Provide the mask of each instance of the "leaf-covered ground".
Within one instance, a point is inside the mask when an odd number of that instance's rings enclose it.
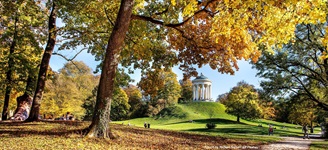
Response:
[[[168,131],[156,129],[147,129],[136,127],[114,124],[111,125],[113,132],[118,138],[110,140],[98,139],[90,139],[84,138],[80,131],[84,128],[88,126],[90,122],[56,122],[34,122],[30,123],[4,122],[0,122],[0,141],[1,149],[46,149],[48,150],[53,149],[126,149],[233,149],[240,148],[255,149],[259,148],[260,143],[238,140],[228,139],[220,137],[186,133],[174,131]]]

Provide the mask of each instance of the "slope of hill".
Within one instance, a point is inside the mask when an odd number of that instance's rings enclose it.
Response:
[[[228,137],[237,138],[242,138],[264,140],[272,140],[272,138],[267,137],[269,124],[275,127],[274,137],[283,136],[297,136],[302,134],[300,126],[268,120],[261,119],[257,120],[243,120],[242,118],[240,123],[236,122],[236,117],[225,113],[225,106],[219,103],[211,102],[192,102],[194,103],[182,104],[177,104],[162,110],[157,116],[146,118],[137,118],[129,120],[114,122],[124,124],[130,123],[132,125],[142,127],[145,122],[150,123],[152,128],[159,129],[193,132],[204,134]],[[216,128],[210,130],[206,129],[206,123],[214,123],[218,126]]]
[[[170,119],[174,118],[183,120],[204,119],[221,117],[225,117],[229,116],[225,113],[225,106],[219,103],[211,102],[195,102],[193,103],[181,104],[177,104],[174,106],[169,107],[162,110],[156,117],[163,120]]]
[[[201,119],[201,120],[205,120],[213,118],[220,118],[232,120],[234,117],[225,113],[225,106],[219,103],[211,102],[192,102],[194,103],[181,104],[177,104],[173,106],[168,107],[164,109],[157,115],[153,117],[147,118],[139,118],[123,121],[118,122],[118,123],[129,122],[130,124],[134,124],[137,126],[143,126],[144,121],[149,123],[149,122],[153,125],[157,126],[158,124],[159,126],[166,125],[172,123],[183,123],[181,122],[189,123],[190,121],[194,121]]]

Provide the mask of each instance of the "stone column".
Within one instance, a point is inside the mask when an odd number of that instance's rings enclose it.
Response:
[[[206,84],[204,84],[204,95],[203,93],[204,97],[203,99],[205,100],[206,98]]]
[[[208,85],[207,84],[203,85],[205,86],[204,90],[205,88],[204,99],[207,99],[208,95]]]
[[[198,83],[197,85],[197,102],[199,100],[200,92],[200,87]]]
[[[207,88],[208,91],[207,92],[207,99],[211,99],[210,90],[210,85],[208,83]]]
[[[195,84],[196,89],[195,93],[196,92],[195,94],[196,98],[195,96],[195,101],[199,100],[198,99],[198,84]]]
[[[204,99],[205,87],[203,83],[202,86],[202,101]]]
[[[202,88],[200,83],[199,85],[199,100],[201,99],[202,93],[201,95],[202,92]]]
[[[192,101],[196,100],[195,99],[195,85],[192,86],[193,96],[193,100]]]
[[[211,83],[209,86],[209,99],[211,99],[211,89],[212,91],[211,87]]]
[[[207,87],[208,88],[207,95],[207,99],[210,99],[209,90],[209,83]]]
[[[206,93],[205,95],[206,92],[206,88],[204,83],[203,85],[203,100],[205,99]]]

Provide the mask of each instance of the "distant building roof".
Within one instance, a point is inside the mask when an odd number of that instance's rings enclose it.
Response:
[[[196,77],[196,79],[209,79],[201,73],[201,75]]]

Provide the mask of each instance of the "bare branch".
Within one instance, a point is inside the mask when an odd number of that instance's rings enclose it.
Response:
[[[110,23],[113,27],[115,24],[113,23],[108,15],[108,13],[105,5],[104,8],[105,14],[107,18],[107,19]]]
[[[67,61],[72,63],[80,72],[82,70],[75,64],[73,60],[83,51],[87,49],[88,48],[84,48],[82,49],[71,58],[68,58],[62,54],[54,52],[53,51],[52,55],[57,55],[63,58]]]

